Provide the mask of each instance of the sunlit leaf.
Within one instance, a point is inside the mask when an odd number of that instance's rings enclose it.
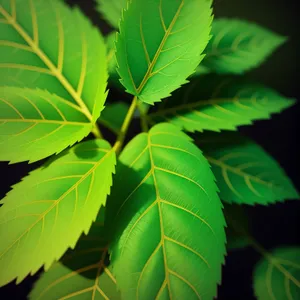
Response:
[[[59,152],[88,135],[92,128],[92,124],[81,111],[79,107],[66,100],[42,90],[32,90],[20,88],[8,87],[0,87],[0,160],[14,163],[27,160],[33,162]]]
[[[107,253],[109,236],[106,228],[104,228],[104,211],[102,208],[96,221],[92,226],[87,236],[85,235],[81,236],[74,250],[69,250],[60,261],[56,263],[46,272],[38,280],[30,294],[29,300],[48,299],[106,299],[119,300],[120,296],[117,290],[116,281],[112,273],[112,267],[107,265]]]
[[[174,126],[170,124],[159,124],[152,128],[148,134],[144,133],[137,136],[127,145],[121,155],[114,183],[114,188],[108,202],[108,212],[107,221],[115,227],[111,249],[111,260],[113,264],[113,270],[124,299],[212,299],[216,294],[217,285],[220,281],[221,275],[221,265],[224,260],[225,247],[224,220],[222,212],[222,205],[218,197],[213,175],[207,162],[198,148],[192,143],[190,138],[181,132]]]
[[[155,122],[160,122],[169,121],[178,126],[190,132],[208,130],[214,131],[227,130],[236,130],[237,126],[244,125],[250,125],[255,120],[270,118],[272,113],[278,113],[294,104],[295,100],[284,97],[271,89],[261,85],[248,83],[243,80],[239,80],[235,78],[229,78],[207,76],[192,80],[189,84],[177,91],[169,98],[165,100],[154,108],[154,112],[149,114],[150,121]]]
[[[220,195],[221,199],[227,202],[253,205],[257,203],[264,205],[287,199],[295,199],[300,197],[292,183],[278,163],[258,145],[254,142],[234,132],[227,132],[221,134],[211,133],[199,135],[197,145],[203,150],[205,155],[208,160],[217,179],[217,184],[220,190]]]
[[[88,20],[78,9],[70,9],[61,0],[0,0],[0,71],[1,85],[45,89],[80,106],[83,112],[91,121],[95,121],[103,108],[106,97],[107,74],[106,65],[106,48],[102,37],[98,30],[92,26]]]
[[[278,248],[273,251],[264,258],[256,265],[254,273],[254,291],[258,300],[291,300],[300,298],[300,247],[281,247],[283,248]]]
[[[116,47],[116,58],[118,65],[118,72],[121,78],[121,82],[125,87],[127,92],[136,96],[144,102],[151,104],[157,102],[166,97],[172,92],[186,82],[186,78],[194,72],[197,66],[203,58],[202,53],[208,43],[211,26],[212,17],[211,0],[138,0],[130,2],[123,14],[123,17],[120,23],[120,33],[117,34]]]
[[[47,270],[53,262],[59,259],[69,247],[74,247],[82,232],[87,234],[93,221],[95,220],[100,207],[105,205],[107,194],[109,193],[115,166],[115,153],[107,142],[103,140],[95,140],[79,144],[70,149],[66,150],[39,169],[32,172],[13,188],[1,202],[0,213],[0,270],[6,270],[0,273],[0,287],[17,278],[17,283],[22,281],[29,273],[34,274],[43,264]]]
[[[241,20],[221,18],[222,19],[215,19],[212,25],[212,37],[205,51],[206,56],[201,64],[198,68],[201,69],[206,66],[210,71],[218,73],[233,73],[240,74],[253,68],[258,66],[266,60],[272,53],[274,51],[286,41],[286,37],[281,36],[267,29],[253,23]]]

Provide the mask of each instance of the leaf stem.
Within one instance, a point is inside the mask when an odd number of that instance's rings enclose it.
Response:
[[[120,130],[120,132],[114,145],[113,148],[117,154],[119,153],[124,142],[128,129],[133,117],[135,111],[137,106],[137,96],[134,96],[130,107],[128,111],[124,121]]]
[[[102,139],[103,137],[101,132],[99,128],[96,123],[95,124],[91,132],[93,133],[96,138]]]
[[[140,121],[141,127],[143,132],[148,132],[148,126],[146,114],[144,112],[141,106],[141,103],[138,103],[137,106],[138,109],[140,114]]]

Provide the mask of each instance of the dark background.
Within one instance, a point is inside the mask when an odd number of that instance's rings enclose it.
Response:
[[[248,76],[275,89],[286,96],[300,100],[299,77],[299,60],[297,55],[300,51],[300,44],[298,27],[300,26],[297,0],[253,0],[249,1],[233,0],[214,0],[214,11],[215,17],[233,17],[255,22],[272,30],[282,35],[290,37],[288,42],[277,50],[260,68],[250,72]],[[241,131],[247,134],[263,146],[274,158],[278,160],[300,192],[300,179],[299,162],[300,146],[296,141],[300,115],[300,103],[280,114],[273,116],[272,120],[256,122],[254,126],[240,128]],[[300,245],[300,201],[288,201],[266,207],[260,206],[248,207],[247,211],[252,218],[252,231],[256,239],[267,249],[282,245]],[[252,288],[252,272],[254,265],[261,256],[253,250],[249,248],[239,251],[229,252],[223,272],[223,283],[219,290],[218,299],[227,300],[244,299],[242,300],[254,299]],[[1,181],[0,198],[4,197],[10,186],[16,183],[32,169],[36,168],[39,164],[28,165],[24,163],[9,166],[5,163],[0,163]],[[27,279],[17,286],[12,283],[0,289],[0,300],[10,299],[24,300],[37,276],[33,276]],[[99,16],[95,9],[95,2],[90,0],[67,0],[71,4],[78,3],[94,23],[98,25],[104,34],[112,30],[104,21],[99,20]],[[136,132],[136,128],[131,128],[131,132]],[[120,95],[111,94],[121,99]]]

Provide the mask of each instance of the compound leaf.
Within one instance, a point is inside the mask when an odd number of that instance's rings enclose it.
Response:
[[[111,249],[111,258],[114,273],[124,299],[170,299],[174,298],[197,299],[212,299],[216,292],[217,284],[220,280],[221,274],[221,265],[224,260],[225,247],[224,220],[221,201],[218,197],[213,175],[207,162],[198,148],[192,143],[190,138],[173,125],[164,123],[155,126],[147,133],[140,134],[129,143],[120,156],[120,166],[117,170],[117,174],[114,180],[114,189],[108,203],[107,209],[109,213],[107,219],[115,226]]]
[[[278,113],[294,104],[296,100],[286,98],[280,95],[276,92],[262,85],[246,83],[243,79],[239,81],[235,78],[217,78],[210,76],[203,77],[192,80],[190,84],[175,92],[172,96],[161,103],[156,107],[154,112],[149,114],[150,121],[155,122],[169,121],[181,128],[191,132],[207,130],[216,131],[225,130],[236,130],[237,126],[251,124],[254,120],[270,118],[272,113]]]
[[[128,9],[124,11],[123,18],[120,23],[120,33],[117,34],[116,47],[116,58],[118,66],[118,72],[121,78],[121,82],[125,87],[127,92],[136,96],[144,102],[151,104],[157,102],[166,97],[172,92],[186,82],[186,78],[194,72],[197,66],[203,58],[201,54],[208,43],[211,26],[212,18],[211,0],[138,0],[129,2]]]
[[[258,204],[265,205],[287,199],[291,199],[300,198],[291,181],[277,162],[258,145],[249,139],[242,136],[235,132],[228,132],[220,134],[212,133],[205,135],[200,135],[197,143],[204,153],[211,165],[214,173],[217,179],[217,184],[220,190],[220,195],[221,199],[229,203],[247,204],[251,205]]]
[[[106,55],[106,49],[103,38],[97,29],[93,27],[85,16],[77,9],[70,9],[61,0],[10,0],[0,0],[0,71],[1,85],[45,89],[80,106],[83,112],[89,120],[95,122],[104,106],[106,95],[107,78]]]
[[[256,265],[254,273],[254,291],[258,300],[285,300],[300,299],[300,247],[281,247],[283,248],[278,248],[267,254],[267,257],[264,258]]]
[[[92,129],[92,124],[77,106],[66,100],[42,90],[34,90],[12,87],[0,87],[0,160],[15,163],[27,160],[33,162],[59,152],[78,141],[87,136]]]
[[[122,15],[122,10],[127,7],[126,6],[126,5],[129,0],[108,0],[110,1],[104,0],[97,0],[97,9],[105,19],[112,27],[117,28],[118,28],[120,20]]]
[[[69,247],[74,247],[82,232],[87,234],[93,221],[95,220],[100,207],[105,205],[107,195],[112,184],[112,176],[115,166],[115,153],[107,142],[103,140],[94,140],[79,144],[65,151],[41,168],[32,172],[13,188],[1,202],[0,215],[0,269],[6,272],[0,272],[0,287],[17,278],[17,283],[21,282],[29,273],[34,274],[42,265],[47,270],[54,261],[59,259]]]
[[[241,20],[221,18],[222,19],[215,19],[212,25],[212,37],[205,51],[206,56],[205,57],[199,68],[207,67],[210,71],[218,73],[229,73],[240,74],[253,68],[258,66],[266,60],[271,54],[274,51],[286,41],[286,37],[281,36],[273,32],[258,25]]]
[[[104,210],[102,207],[96,221],[93,224],[87,236],[82,235],[77,244],[75,249],[67,252],[60,261],[54,264],[47,272],[43,273],[39,280],[38,280],[30,294],[29,300],[48,299],[97,299],[97,294],[102,299],[108,299],[119,300],[120,296],[116,286],[116,281],[112,273],[112,266],[107,264],[108,235],[104,223]]]

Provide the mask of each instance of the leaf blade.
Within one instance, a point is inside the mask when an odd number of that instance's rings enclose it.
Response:
[[[282,247],[273,250],[267,257],[260,260],[255,267],[253,276],[254,284],[254,292],[259,300],[266,299],[266,300],[277,299],[287,300],[300,298],[300,264],[299,260],[300,254],[300,247]]]
[[[72,146],[75,142],[79,141],[89,134],[92,129],[92,124],[81,111],[79,108],[68,101],[45,91],[24,89],[11,87],[0,87],[0,143],[1,147],[0,154],[0,160],[12,163],[16,163],[28,160],[32,162],[42,159],[55,153],[59,153],[68,146]]]
[[[192,132],[197,131],[201,132],[205,130],[217,131],[224,130],[236,130],[238,126],[245,125],[250,125],[256,120],[261,120],[270,118],[272,114],[278,113],[291,106],[295,103],[294,99],[285,98],[275,91],[262,85],[249,83],[242,79],[239,80],[231,77],[214,77],[209,76],[192,80],[190,84],[177,91],[169,98],[155,108],[153,112],[148,115],[148,117],[152,123],[169,121],[183,129]],[[206,87],[200,90],[199,86]]]
[[[1,202],[0,215],[0,234],[2,242],[0,248],[0,268],[6,270],[5,274],[1,271],[0,278],[0,287],[17,278],[17,282],[21,282],[28,273],[34,274],[43,264],[47,270],[52,262],[60,258],[69,247],[73,248],[82,232],[87,233],[101,206],[105,205],[107,195],[112,184],[112,176],[115,164],[115,153],[107,142],[103,140],[96,140],[82,143],[61,153],[58,157],[51,160],[43,167],[32,172],[11,190]],[[19,267],[15,268],[16,263]]]
[[[16,0],[9,3],[4,0],[0,1],[0,15],[6,22],[0,24],[0,38],[2,42],[0,49],[1,56],[0,65],[0,74],[4,86],[13,86],[44,89],[81,106],[83,112],[93,123],[99,117],[106,98],[107,73],[105,60],[106,54],[105,44],[101,35],[89,23],[78,9],[71,10],[59,0],[53,1],[35,1],[31,0],[25,1]],[[21,12],[29,11],[29,15]],[[12,51],[12,46],[17,51]],[[43,37],[47,37],[46,41]]]
[[[260,26],[246,21],[235,19],[219,18],[221,19],[215,19],[212,26],[212,37],[205,51],[206,55],[200,67],[206,67],[212,71],[221,74],[226,74],[230,73],[237,74],[241,74],[254,68],[259,66],[261,64],[280,46],[288,39]]]
[[[121,299],[117,290],[115,279],[112,274],[112,269],[111,265],[107,265],[106,259],[107,255],[108,239],[107,231],[104,227],[104,211],[102,207],[95,222],[92,226],[87,236],[82,235],[77,244],[75,249],[67,252],[60,261],[54,264],[48,271],[44,273],[35,284],[29,296],[31,300],[39,299],[68,298],[85,299],[86,297],[95,298],[98,293],[107,299]]]
[[[218,199],[213,177],[205,160],[191,142],[189,138],[172,125],[168,124],[159,124],[151,129],[149,134],[140,134],[125,148],[120,157],[121,166],[117,173],[114,183],[116,187],[122,182],[124,188],[115,188],[108,202],[108,215],[107,220],[116,226],[114,231],[111,249],[111,260],[114,266],[114,270],[122,295],[126,299],[140,298],[167,297],[189,295],[189,298],[198,298],[205,293],[204,299],[211,299],[216,292],[216,286],[220,279],[220,270],[225,250],[224,221],[221,208],[221,204]],[[206,243],[212,251],[208,252],[206,248],[197,243],[199,237],[206,237]],[[201,169],[206,176],[200,180],[200,174],[194,169]],[[179,158],[185,161],[185,166],[178,164]],[[147,244],[140,243],[147,235]],[[178,267],[183,264],[187,265],[184,270]],[[152,285],[151,291],[145,287]],[[124,172],[122,165],[126,166]],[[126,171],[128,167],[131,172]],[[205,273],[206,277],[201,276]]]
[[[278,163],[258,145],[249,139],[242,136],[235,132],[230,132],[220,134],[212,133],[202,136],[199,140],[198,145],[203,150],[206,157],[210,163],[217,180],[220,191],[220,196],[224,201],[229,203],[246,204],[252,205],[256,204],[267,205],[279,201],[283,201],[286,199],[295,199],[300,197],[288,176]]]
[[[129,4],[128,9],[124,11],[123,18],[120,23],[120,33],[117,34],[116,47],[116,58],[118,66],[118,72],[121,78],[121,82],[128,92],[136,96],[145,103],[152,104],[170,95],[170,93],[186,82],[186,78],[192,73],[203,58],[201,54],[205,47],[209,38],[210,26],[212,20],[211,11],[211,1],[193,0],[185,1],[144,1],[138,0]],[[194,28],[201,29],[202,35],[199,40],[198,31]],[[171,38],[172,34],[176,37],[175,40]],[[202,12],[199,17],[198,11]]]

